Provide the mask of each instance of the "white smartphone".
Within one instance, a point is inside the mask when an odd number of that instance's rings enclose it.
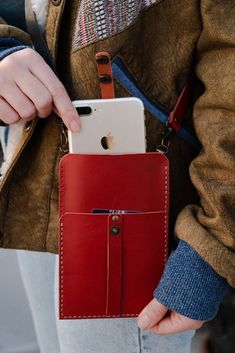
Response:
[[[81,118],[81,128],[78,133],[68,132],[69,150],[70,153],[104,154],[146,153],[145,124],[143,102],[137,98],[131,97],[129,98],[101,99],[80,101],[78,100],[73,102]]]

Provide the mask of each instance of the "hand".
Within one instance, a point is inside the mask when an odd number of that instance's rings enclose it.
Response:
[[[61,117],[67,127],[72,131],[78,131],[80,127],[80,119],[63,85],[41,56],[31,48],[27,48],[11,54],[5,58],[0,63],[0,119],[7,124],[13,124],[21,119],[27,120],[31,120],[37,116],[44,118],[49,116],[52,110],[55,110],[57,114]]]
[[[166,307],[160,303],[154,298],[141,312],[138,317],[138,326],[143,329],[147,329],[159,335],[165,335],[177,333],[189,330],[199,329],[205,321],[195,320],[191,319],[176,312],[172,312]]]

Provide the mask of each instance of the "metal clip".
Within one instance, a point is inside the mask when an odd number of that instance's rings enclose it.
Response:
[[[166,125],[166,130],[163,134],[163,137],[161,141],[161,144],[156,147],[156,152],[161,152],[159,153],[167,154],[170,146],[171,140],[171,139],[175,134],[175,130],[167,122]]]
[[[68,145],[68,139],[66,130],[64,125],[62,125],[62,129],[60,139],[60,151],[63,153],[67,153],[69,152]]]

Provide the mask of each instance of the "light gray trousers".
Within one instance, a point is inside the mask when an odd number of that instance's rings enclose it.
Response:
[[[18,260],[20,267],[22,277],[32,314],[39,346],[42,353],[190,353],[190,349],[191,341],[194,331],[168,336],[158,336],[154,333],[138,329],[136,318],[114,319],[76,320],[70,320],[62,321],[58,320],[58,256],[52,254],[23,251],[18,251]],[[16,136],[9,135],[8,142],[9,149],[11,149],[11,140],[15,143]],[[5,147],[4,135],[5,129],[1,129],[0,141]],[[20,124],[18,135],[23,127]]]
[[[62,321],[58,320],[58,256],[53,254],[24,251],[18,251],[18,259],[23,282],[25,287],[32,313],[39,345],[42,353],[150,353],[190,353],[190,349],[191,341],[194,331],[189,331],[184,333],[166,336],[159,336],[146,330],[139,329],[135,318],[116,319],[74,320],[70,320]]]

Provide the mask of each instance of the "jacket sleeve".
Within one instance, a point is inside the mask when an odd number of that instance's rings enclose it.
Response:
[[[20,41],[24,44],[30,46],[32,46],[31,40],[29,34],[25,32],[20,29],[13,26],[9,25],[0,17],[0,38],[5,37],[9,38],[9,37],[18,39]]]
[[[7,56],[16,51],[32,46],[31,40],[29,35],[20,29],[9,25],[0,17],[0,60],[4,59]]]
[[[9,55],[17,51],[27,48],[29,48],[30,47],[26,45],[22,43],[22,42],[15,38],[9,37],[2,37],[4,38],[0,38],[0,61],[2,60]]]
[[[203,147],[199,155],[192,162],[190,166],[190,177],[200,196],[200,207],[193,205],[189,205],[181,211],[177,219],[175,230],[177,236],[191,246],[218,274],[226,279],[230,285],[235,286],[235,79],[235,4],[234,0],[223,1],[219,0],[201,0],[201,12],[203,29],[198,42],[196,74],[203,83],[205,88],[204,93],[195,104],[193,117],[196,133]]]
[[[216,315],[225,292],[228,287],[227,281],[213,270],[211,266],[199,256],[197,252],[192,249],[186,242],[180,240],[177,249],[171,253],[164,270],[163,276],[153,294],[155,298],[169,309],[192,319],[205,321],[210,320]]]
[[[16,51],[24,49],[30,46],[31,48],[32,44],[32,43],[29,35],[25,32],[15,27],[8,25],[0,16],[0,61],[7,56]],[[5,125],[0,119],[0,126]]]

